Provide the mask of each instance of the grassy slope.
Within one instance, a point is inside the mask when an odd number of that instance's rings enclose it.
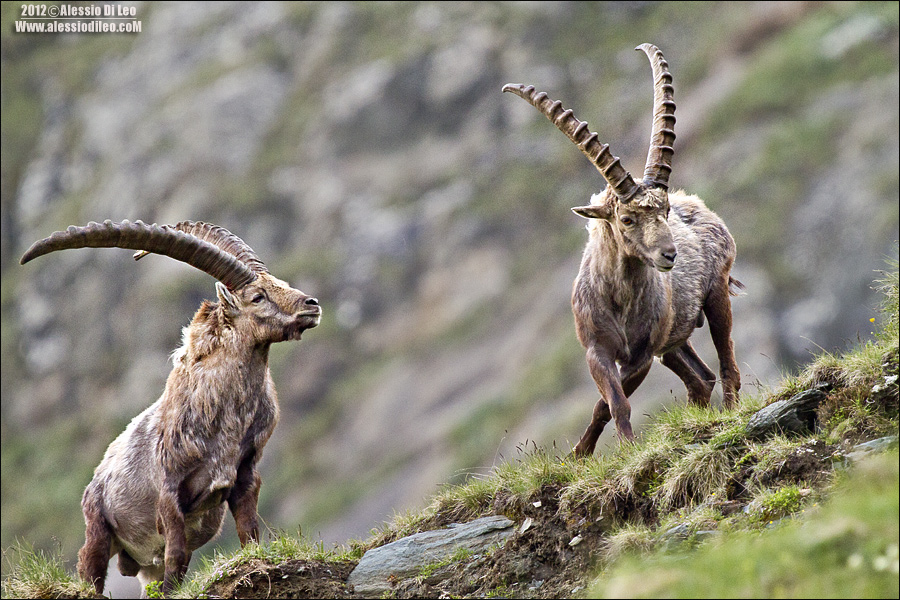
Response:
[[[889,598],[898,596],[898,455],[895,451],[867,460],[847,476],[841,477],[828,501],[819,506],[813,505],[796,518],[786,520],[764,533],[753,531],[727,532],[719,539],[695,549],[628,555],[598,579],[587,595],[591,597],[706,598],[748,597],[813,598]]]

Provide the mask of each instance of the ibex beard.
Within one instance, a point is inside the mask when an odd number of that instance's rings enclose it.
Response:
[[[694,329],[703,325],[705,315],[719,359],[724,404],[728,407],[735,405],[741,382],[731,338],[732,320],[730,296],[743,285],[729,275],[736,256],[736,245],[723,221],[697,197],[668,190],[674,141],[675,107],[671,75],[661,51],[649,43],[637,47],[650,58],[654,81],[654,115],[650,148],[642,181],[635,181],[597,136],[568,110],[531,86],[508,84],[502,89],[525,99],[555,124],[594,164],[608,184],[605,192],[593,196],[590,205],[571,209],[589,220],[589,238],[571,296],[577,335],[586,350],[587,365],[600,393],[589,425],[574,449],[575,455],[591,455],[604,426],[613,419],[620,439],[634,440],[628,399],[646,377],[655,356],[683,380],[691,403],[708,407],[717,375],[698,357],[689,340]]]
[[[279,417],[277,395],[268,365],[268,352],[272,343],[300,339],[303,332],[318,325],[322,314],[317,300],[271,275],[249,247],[225,229],[204,223],[183,222],[173,226],[148,226],[138,221],[73,227],[36,243],[23,257],[22,263],[53,250],[89,246],[137,248],[136,260],[149,252],[164,254],[191,264],[216,277],[217,302],[203,302],[190,324],[183,329],[183,345],[173,353],[173,366],[161,398],[135,418],[107,450],[83,496],[82,505],[86,523],[86,541],[79,553],[78,574],[102,593],[109,559],[117,553],[119,570],[125,575],[138,577],[145,591],[148,583],[162,580],[164,593],[170,592],[183,578],[194,551],[218,535],[227,509],[232,513],[241,544],[259,540],[257,505],[261,482],[257,465]]]

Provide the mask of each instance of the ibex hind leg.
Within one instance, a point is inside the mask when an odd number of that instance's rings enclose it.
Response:
[[[652,356],[644,363],[637,367],[624,367],[621,371],[622,388],[624,393],[628,398],[637,389],[646,377],[652,365]]]
[[[87,487],[82,505],[86,524],[85,543],[78,553],[78,562],[77,569],[80,577],[93,585],[98,594],[102,594],[104,586],[109,561],[111,557],[112,531],[101,510],[101,500],[98,494],[94,493],[93,488]]]
[[[730,276],[726,273],[709,293],[703,308],[708,320],[712,339],[717,351],[720,367],[720,373],[723,389],[723,403],[726,408],[733,408],[737,402],[737,394],[741,387],[740,374],[735,358],[733,342],[731,337],[732,327],[732,314],[729,287]]]
[[[588,456],[592,455],[599,437],[606,425],[612,418],[611,412],[609,406],[602,396],[595,405],[592,416],[592,420],[579,441],[574,448],[573,453],[576,457]]]
[[[683,382],[687,388],[689,401],[693,404],[700,407],[708,407],[716,379],[715,373],[703,362],[694,350],[688,340],[681,346],[665,354],[661,358],[662,363],[676,374]]]

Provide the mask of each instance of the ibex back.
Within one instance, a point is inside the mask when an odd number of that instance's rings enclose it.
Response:
[[[650,58],[654,80],[653,128],[643,180],[637,183],[584,122],[532,86],[509,84],[502,89],[526,99],[557,126],[595,165],[608,184],[604,192],[593,196],[590,205],[571,209],[589,220],[589,239],[573,289],[572,302],[577,334],[586,351],[589,370],[601,394],[590,424],[573,451],[578,455],[591,455],[604,426],[614,418],[620,439],[633,440],[628,397],[637,389],[649,371],[654,355],[684,381],[691,402],[707,407],[717,377],[695,352],[688,339],[695,328],[702,326],[705,313],[719,358],[724,404],[729,407],[735,404],[741,381],[731,341],[732,317],[730,299],[732,287],[743,287],[729,275],[736,255],[735,244],[724,222],[697,197],[668,190],[674,142],[675,107],[671,75],[661,51],[650,43],[639,46]]]
[[[185,221],[174,226],[108,222],[68,228],[34,244],[22,258],[22,263],[55,250],[85,247],[115,247],[136,249],[135,260],[149,253],[163,254],[187,263],[215,277],[218,303],[204,302],[183,334],[183,346],[173,353],[174,366],[161,397],[137,417],[109,447],[84,494],[82,504],[86,525],[86,541],[79,553],[78,574],[102,594],[108,562],[117,553],[120,572],[138,577],[143,585],[162,580],[166,594],[183,578],[193,551],[212,539],[221,530],[227,505],[233,515],[241,544],[258,540],[257,503],[261,482],[256,466],[278,419],[277,397],[267,362],[271,343],[300,339],[302,332],[318,325],[322,314],[317,301],[273,276],[244,242],[223,228],[205,223]]]

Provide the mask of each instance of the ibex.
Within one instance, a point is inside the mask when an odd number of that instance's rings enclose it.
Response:
[[[162,254],[191,265],[215,277],[218,303],[204,302],[183,332],[183,346],[173,353],[174,366],[161,397],[139,415],[109,447],[83,495],[82,506],[86,524],[86,541],[79,553],[78,572],[81,578],[92,583],[99,594],[103,591],[108,561],[117,553],[119,569],[125,575],[138,577],[145,591],[148,583],[162,580],[164,593],[170,592],[186,572],[192,553],[219,533],[227,505],[233,515],[241,544],[259,540],[257,505],[261,479],[256,466],[278,418],[277,396],[267,362],[271,343],[299,339],[304,330],[317,326],[322,316],[318,301],[272,276],[250,247],[224,228],[201,222],[184,221],[173,226],[109,221],[68,228],[34,244],[22,257],[21,264],[53,251],[85,247],[118,247],[138,250],[135,260],[149,253]]]
[[[646,377],[655,355],[685,383],[691,403],[708,407],[716,376],[695,352],[689,340],[694,329],[702,326],[705,313],[718,355],[725,407],[734,406],[741,383],[731,338],[732,320],[730,296],[743,285],[729,275],[736,255],[736,246],[725,224],[696,197],[680,192],[667,192],[673,154],[675,111],[671,73],[661,51],[651,43],[636,47],[650,58],[654,80],[653,122],[650,146],[642,181],[637,183],[604,143],[559,102],[522,84],[508,84],[502,88],[528,101],[557,126],[595,165],[608,184],[604,192],[592,196],[590,205],[571,209],[588,220],[589,239],[571,295],[577,335],[585,349],[588,366],[601,395],[594,409],[591,422],[573,450],[576,455],[591,455],[604,426],[613,418],[621,440],[633,440],[628,398]]]

